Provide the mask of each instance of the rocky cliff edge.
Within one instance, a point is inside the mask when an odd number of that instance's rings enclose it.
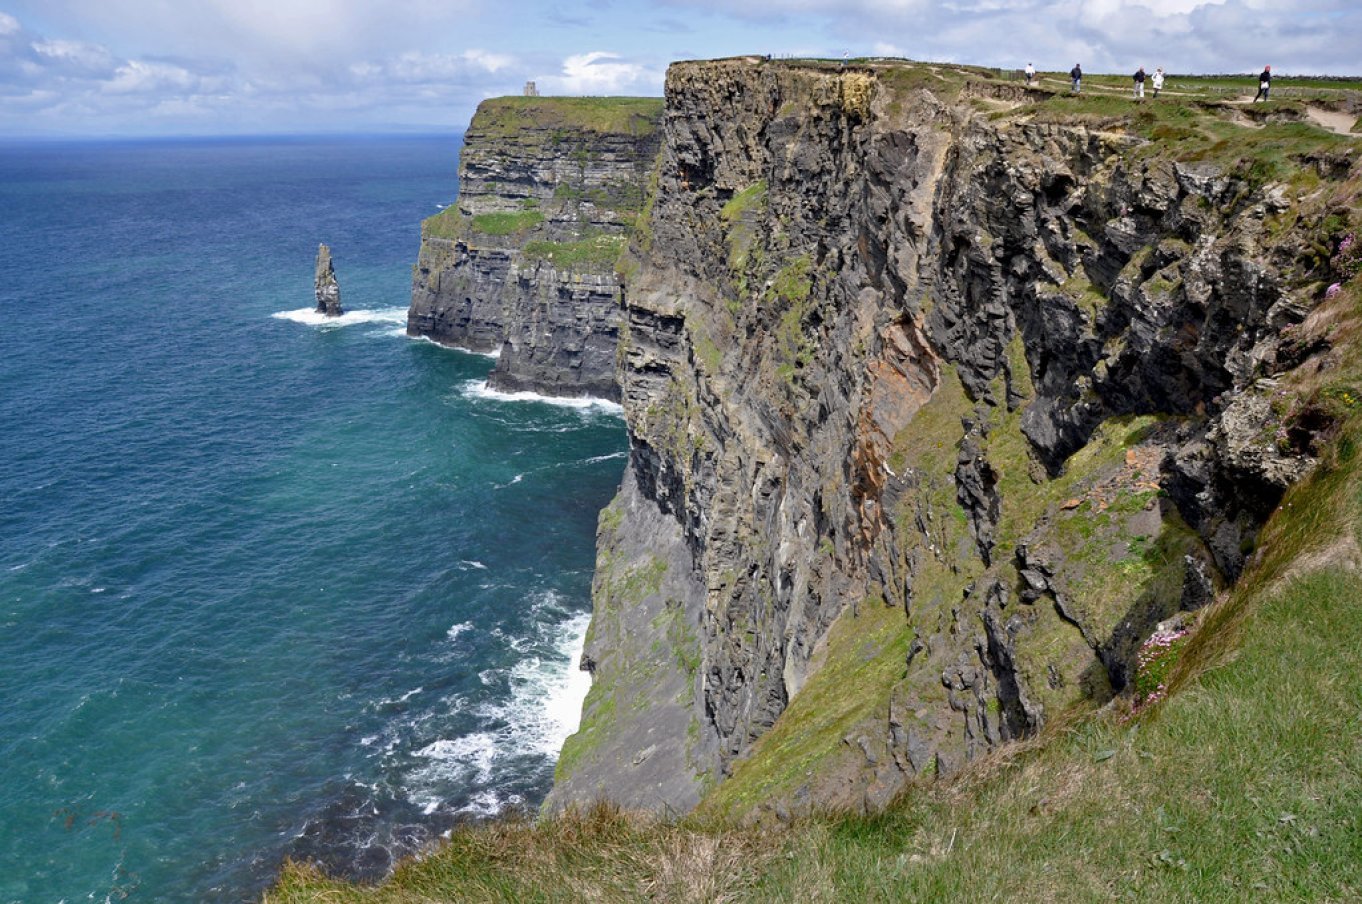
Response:
[[[1075,709],[1104,704],[1130,685],[1136,649],[1160,622],[1209,603],[1253,558],[1261,527],[1357,399],[1338,369],[1339,311],[1326,300],[1360,185],[1355,141],[1312,127],[1289,103],[1250,123],[1241,109],[1197,99],[1153,104],[1035,92],[969,68],[890,63],[848,67],[745,59],[674,65],[668,72],[660,165],[647,219],[631,247],[617,370],[632,445],[624,487],[601,518],[593,619],[584,664],[595,676],[579,732],[566,743],[549,809],[603,795],[632,806],[786,815],[818,805],[876,808],[913,780],[946,773]]]
[[[641,213],[660,141],[661,99],[508,97],[483,101],[468,128],[460,162],[458,199],[453,205],[423,223],[420,255],[415,269],[407,333],[470,350],[500,355],[489,382],[497,389],[618,398],[615,369],[621,287],[615,264]]]

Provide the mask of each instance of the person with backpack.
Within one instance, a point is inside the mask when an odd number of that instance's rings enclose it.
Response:
[[[1268,99],[1271,77],[1271,67],[1267,64],[1259,77],[1259,89],[1253,100],[1254,103],[1261,97],[1265,103]]]
[[[1072,82],[1071,93],[1081,93],[1081,84],[1082,74],[1081,65],[1076,63],[1070,73]]]
[[[1141,65],[1133,75],[1134,99],[1143,99],[1146,76],[1145,71]]]

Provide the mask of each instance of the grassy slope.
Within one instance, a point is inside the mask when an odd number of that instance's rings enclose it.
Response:
[[[861,695],[843,707],[813,679],[759,748],[780,755],[750,760],[746,776],[722,785],[702,816],[662,825],[604,808],[541,822],[510,821],[461,831],[426,860],[406,864],[379,889],[330,882],[306,867],[292,865],[268,901],[539,901],[1154,900],[1351,900],[1362,896],[1362,597],[1357,578],[1362,510],[1361,418],[1354,415],[1320,470],[1291,493],[1260,539],[1261,558],[1229,598],[1207,612],[1174,673],[1172,698],[1149,713],[1122,722],[1122,708],[1054,720],[1040,737],[973,766],[949,782],[923,782],[883,814],[869,817],[822,814],[782,830],[739,828],[722,814],[792,766],[817,766],[820,745],[806,736],[837,732],[860,717]],[[1180,102],[1125,122],[1131,130],[1176,141],[1179,153],[1274,167],[1307,144],[1328,149],[1335,139],[1308,125],[1286,122],[1255,131],[1220,119],[1220,111]],[[901,659],[910,629],[872,608],[874,644],[866,644],[866,625],[832,634],[828,690],[845,681],[890,685],[895,675],[880,666]],[[1060,121],[1112,121],[1114,98],[1060,98],[1030,111]],[[1356,284],[1335,306],[1335,345],[1358,347]],[[1362,381],[1355,353],[1327,376],[1330,383]]]
[[[489,135],[520,135],[527,129],[562,129],[585,130],[606,134],[622,134],[640,136],[651,134],[659,124],[663,103],[663,98],[635,97],[526,97],[510,96],[485,100],[480,104],[473,127]]]

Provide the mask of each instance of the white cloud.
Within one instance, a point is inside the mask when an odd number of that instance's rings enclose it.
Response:
[[[0,12],[0,36],[6,36],[16,34],[20,31],[21,26],[18,20],[7,14]]]
[[[190,2],[162,0],[40,0],[46,19],[79,23],[86,32],[99,32],[110,44],[143,47],[148,39],[154,40],[156,55],[237,60],[285,71],[368,55],[396,53],[429,43],[433,35],[452,33],[461,19],[478,13],[476,0],[197,0]]]
[[[172,64],[132,60],[118,67],[112,78],[101,86],[103,92],[111,94],[127,94],[171,91],[184,92],[198,87],[198,79],[186,69]]]
[[[545,93],[572,95],[588,95],[659,94],[664,74],[637,62],[626,62],[620,55],[602,50],[568,56],[563,62],[560,73],[540,77],[536,80]]]
[[[115,67],[116,59],[105,47],[84,42],[57,39],[35,41],[30,45],[32,50],[48,64],[70,71],[82,71],[88,73],[107,73]]]
[[[465,60],[482,68],[489,72],[494,73],[511,66],[515,63],[515,59],[509,55],[493,53],[478,49],[470,49],[461,54]]]
[[[663,0],[667,5],[706,9],[744,19],[770,21],[772,17],[815,16],[835,20],[854,20],[872,17],[878,20],[904,20],[932,7],[928,0],[847,0],[834,4],[821,0],[746,0],[738,5],[726,0]],[[971,2],[968,6],[977,6],[978,2]]]
[[[1269,58],[1284,72],[1358,74],[1362,66],[1355,49],[1362,40],[1362,5],[1355,0],[943,0],[849,0],[836,4],[802,0],[748,0],[737,6],[726,0],[658,0],[670,6],[694,12],[689,18],[755,25],[770,34],[801,28],[822,37],[821,55],[881,53],[886,45],[912,58],[950,60],[987,65],[1019,66],[1029,58],[1043,68],[1068,68],[1076,59],[1095,70],[1132,71],[1136,65],[1159,65],[1185,72],[1255,71]]]
[[[508,55],[491,53],[475,49],[456,54],[432,54],[413,51],[406,52],[387,62],[374,64],[357,64],[369,75],[384,73],[401,80],[414,82],[441,79],[464,79],[474,72],[495,73],[514,65],[515,59]],[[351,70],[355,71],[357,67],[352,65]]]

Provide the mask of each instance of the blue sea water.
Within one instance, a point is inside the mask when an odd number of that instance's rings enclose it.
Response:
[[[429,137],[0,145],[0,902],[253,900],[287,856],[315,859],[347,875],[372,876],[461,819],[537,802],[548,789],[558,745],[575,724],[586,677],[572,667],[588,612],[595,518],[621,477],[627,440],[616,408],[501,398],[481,388],[491,361],[402,336],[419,221],[453,199],[459,138]],[[319,241],[331,244],[348,316],[328,325],[311,317],[313,261]]]

